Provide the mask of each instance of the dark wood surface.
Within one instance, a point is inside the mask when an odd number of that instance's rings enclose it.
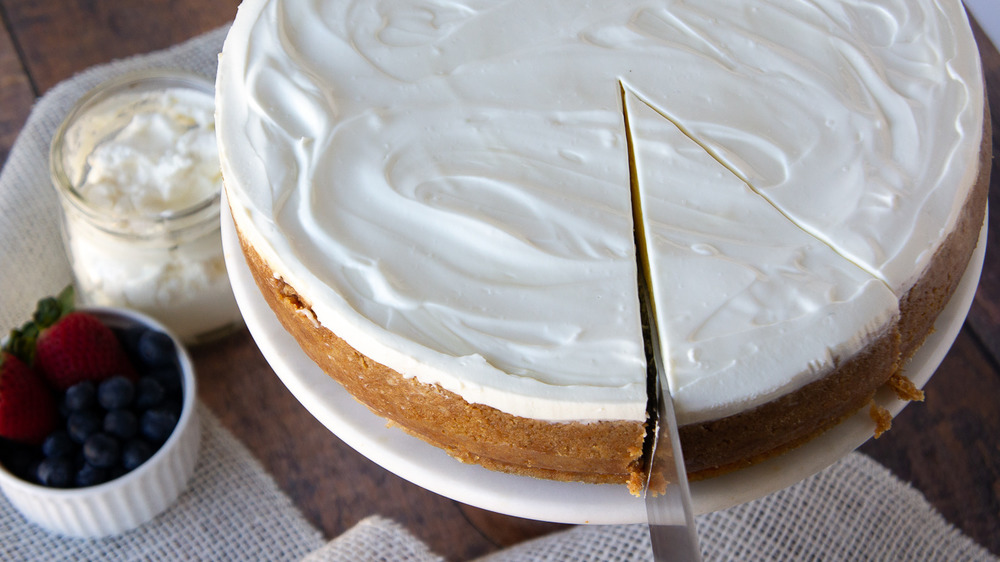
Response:
[[[194,349],[202,398],[226,426],[249,448],[315,526],[331,539],[368,515],[378,514],[395,519],[439,553],[453,560],[468,559],[564,526],[497,515],[463,505],[421,489],[384,470],[347,447],[307,413],[277,379],[246,332],[240,332],[212,346]],[[864,445],[861,449],[920,490],[948,521],[996,554],[1000,554],[1000,332],[1000,213],[990,216],[990,232],[985,267],[972,310],[954,346],[927,387],[927,402],[907,407],[887,435]],[[230,22],[235,14],[238,0],[0,0],[0,160],[5,161],[35,99],[59,82],[92,65],[134,54],[161,49]],[[1000,56],[977,29],[989,91],[995,92],[991,104],[994,131],[1000,131]],[[1000,197],[1000,176],[994,164],[990,199],[995,209]],[[1000,135],[994,134],[994,147],[1000,147]]]

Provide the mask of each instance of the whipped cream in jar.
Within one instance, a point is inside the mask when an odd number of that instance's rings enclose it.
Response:
[[[214,126],[214,85],[210,79],[189,73],[157,70],[125,75],[94,88],[75,105],[54,136],[50,152],[50,174],[62,205],[62,234],[73,272],[78,299],[85,305],[127,307],[157,318],[188,344],[197,344],[230,332],[242,324],[224,262],[220,226],[221,174]]]

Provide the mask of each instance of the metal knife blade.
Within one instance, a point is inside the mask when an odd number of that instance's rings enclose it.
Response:
[[[702,559],[695,524],[689,487],[681,449],[673,403],[667,382],[665,366],[659,342],[655,312],[651,298],[651,292],[644,275],[640,274],[640,307],[648,324],[651,369],[655,369],[655,391],[656,403],[655,436],[649,456],[647,479],[644,494],[648,523],[654,558],[658,561],[698,562]]]
[[[635,149],[629,118],[626,87],[620,83],[631,188],[631,205],[638,277],[637,282],[644,340],[647,344],[646,349],[648,373],[654,381],[656,405],[654,424],[654,438],[647,453],[646,481],[644,491],[645,503],[654,558],[659,561],[699,562],[701,558],[685,467],[681,450],[673,404],[666,375],[666,365],[661,351],[655,305],[652,295],[652,277],[648,258],[649,252],[643,217],[636,162]]]

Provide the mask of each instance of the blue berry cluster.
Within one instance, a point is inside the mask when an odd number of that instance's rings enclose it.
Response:
[[[40,448],[0,443],[0,461],[12,472],[22,478],[48,487],[71,488],[98,485],[132,471],[151,457],[170,436],[179,419],[183,400],[181,374],[173,341],[165,334],[139,325],[115,331],[141,376],[136,380],[117,375],[96,383],[89,381],[79,383],[66,390],[62,397],[60,411],[64,424],[46,438]]]

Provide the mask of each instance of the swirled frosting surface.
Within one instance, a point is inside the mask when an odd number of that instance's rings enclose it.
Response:
[[[956,217],[975,172],[983,107],[977,53],[959,1],[784,0],[638,1],[559,2],[555,1],[245,0],[222,52],[217,85],[217,127],[227,192],[239,228],[275,271],[304,296],[320,322],[361,352],[404,374],[516,415],[549,420],[645,419],[646,387],[630,204],[630,166],[621,90],[623,84],[700,149],[677,152],[696,168],[716,162],[759,202],[811,240],[805,267],[820,285],[773,301],[747,299],[743,315],[715,315],[745,346],[759,342],[756,330],[811,330],[824,351],[807,368],[785,361],[782,348],[759,350],[760,368],[741,369],[730,345],[706,345],[697,352],[701,365],[734,364],[702,373],[705,383],[671,382],[681,423],[722,417],[815,380],[833,355],[854,353],[895,313],[895,299],[917,278]],[[706,240],[688,246],[707,251],[717,238],[742,241],[745,223],[725,220],[702,224]],[[749,244],[734,243],[729,250],[750,267],[770,258]],[[711,305],[677,294],[672,313]],[[711,291],[715,281],[700,274],[687,280]],[[678,198],[694,183],[664,192]],[[670,225],[671,215],[650,218]]]

